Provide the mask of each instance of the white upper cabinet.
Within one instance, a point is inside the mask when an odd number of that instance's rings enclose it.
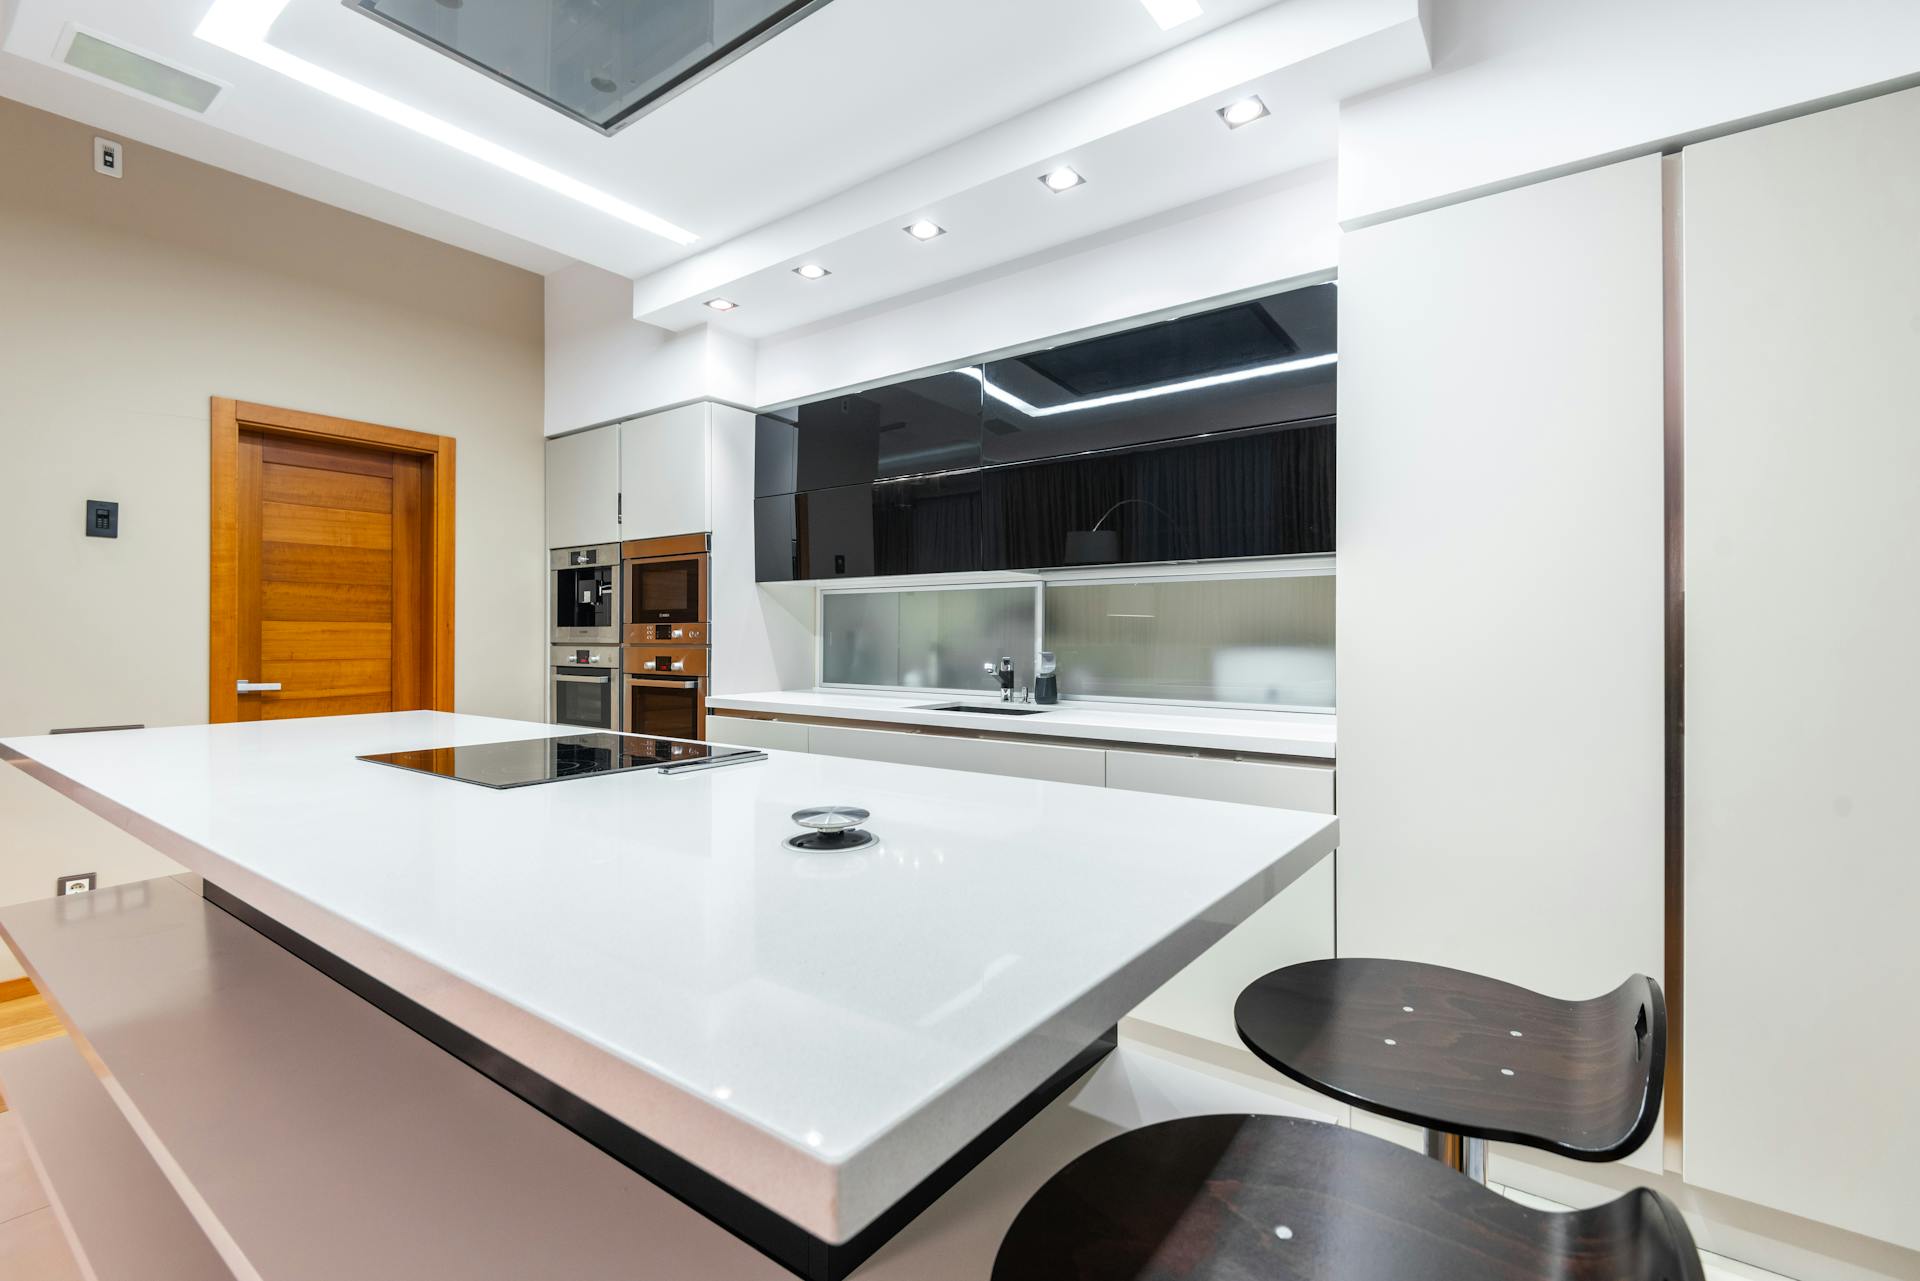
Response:
[[[549,440],[546,445],[546,525],[549,549],[616,542],[622,537],[619,517],[620,465],[620,433],[617,427],[610,426]]]
[[[1399,958],[1456,966],[1569,999],[1602,995],[1636,972],[1664,978],[1663,260],[1661,158],[1646,157],[1378,225],[1344,236],[1341,271],[1337,643],[1339,681],[1340,953]],[[1658,1169],[1657,1139],[1636,1158]]]
[[[1920,683],[1915,671],[1920,617],[1920,215],[1920,91],[1905,91],[1694,146],[1684,151],[1686,637],[1685,860],[1686,1021],[1684,1170],[1689,1183],[1920,1249],[1914,1156],[1920,1149],[1919,943],[1914,935],[1920,888]]]
[[[628,540],[711,531],[711,406],[703,402],[633,419],[620,424],[620,487],[623,497],[621,537]]]

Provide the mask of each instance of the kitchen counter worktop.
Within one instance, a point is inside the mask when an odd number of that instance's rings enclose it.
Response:
[[[827,1242],[846,1241],[1114,1026],[1122,1015],[1334,847],[1335,823],[1325,815],[776,751],[764,761],[681,774],[625,773],[498,791],[354,760],[358,754],[553,736],[554,726],[429,711],[3,740],[0,755],[141,837],[237,898]],[[865,806],[881,845],[855,854],[799,855],[783,847],[792,811],[821,803]]]
[[[1135,743],[1150,747],[1180,747],[1229,752],[1334,759],[1337,721],[1333,714],[1225,709],[1163,708],[1150,705],[1083,701],[1064,701],[1034,715],[1014,716],[928,710],[935,706],[959,702],[993,704],[996,696],[864,693],[833,689],[815,689],[709,696],[710,711],[851,720],[1000,734]]]

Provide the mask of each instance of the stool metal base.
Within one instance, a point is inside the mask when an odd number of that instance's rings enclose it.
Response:
[[[1486,1181],[1486,1141],[1440,1130],[1424,1129],[1423,1134],[1426,1155],[1463,1174],[1476,1183],[1484,1185]]]

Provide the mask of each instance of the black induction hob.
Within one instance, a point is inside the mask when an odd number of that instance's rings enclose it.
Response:
[[[585,732],[554,737],[412,750],[363,756],[358,759],[501,790],[568,779],[644,770],[672,773],[765,760],[765,752],[717,746],[698,742],[602,732]]]

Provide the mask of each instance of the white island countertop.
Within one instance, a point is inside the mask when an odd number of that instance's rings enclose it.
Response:
[[[845,1241],[1047,1079],[1214,940],[1332,850],[1336,824],[1325,815],[775,751],[766,761],[675,775],[625,773],[498,791],[354,760],[358,754],[553,736],[556,726],[431,712],[9,739],[0,744],[15,764],[149,841],[232,894],[828,1242]],[[870,808],[879,847],[854,854],[800,856],[783,847],[793,810],[829,802]]]
[[[1171,706],[1071,699],[1029,715],[998,715],[931,709],[955,703],[994,704],[997,696],[868,692],[822,688],[708,696],[709,710],[779,717],[806,717],[1003,734],[1137,744],[1144,747],[1175,748],[1333,760],[1336,746],[1336,717],[1331,713],[1293,712]]]

